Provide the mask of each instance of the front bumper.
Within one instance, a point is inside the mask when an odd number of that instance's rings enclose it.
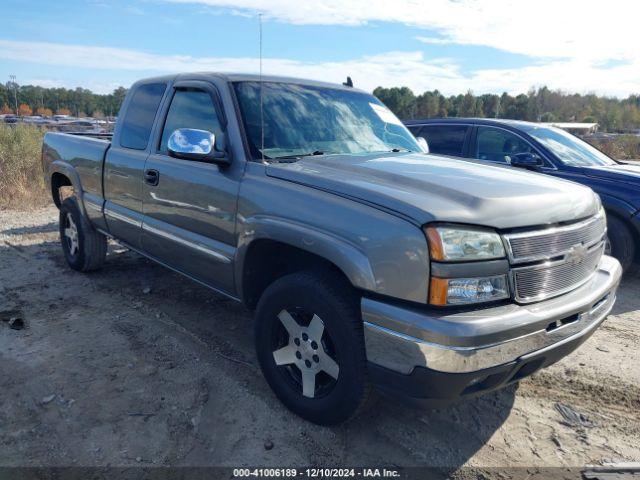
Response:
[[[424,310],[397,306],[365,298],[362,303],[366,349],[372,377],[382,388],[399,387],[392,390],[405,390],[412,396],[421,392],[428,396],[439,395],[432,382],[459,382],[454,389],[441,388],[442,398],[492,389],[521,378],[563,357],[587,339],[603,321],[612,309],[622,272],[619,261],[604,255],[596,271],[590,280],[570,293],[549,300],[527,305],[512,304],[461,313],[449,313],[443,310]],[[428,385],[428,389],[407,386],[407,382]]]

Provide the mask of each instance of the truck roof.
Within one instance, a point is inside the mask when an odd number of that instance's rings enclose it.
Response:
[[[364,93],[370,93],[353,87],[349,87],[342,84],[290,77],[283,76],[251,74],[245,73],[221,72],[190,72],[184,73],[145,78],[137,81],[134,85],[158,82],[173,82],[183,80],[205,80],[213,78],[221,79],[228,82],[252,81],[257,82],[261,80],[265,82],[271,82],[288,83],[337,89],[352,91],[358,91]]]

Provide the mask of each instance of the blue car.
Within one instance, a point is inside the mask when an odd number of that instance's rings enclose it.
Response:
[[[412,120],[404,123],[415,136],[425,138],[431,153],[479,160],[494,164],[523,168],[573,181],[590,187],[600,196],[608,218],[608,252],[619,260],[626,271],[637,270],[640,262],[640,166],[616,161],[577,137],[557,128],[539,124],[515,120],[462,118]]]

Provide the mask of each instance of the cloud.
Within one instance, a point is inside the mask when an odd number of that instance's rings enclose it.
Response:
[[[213,71],[228,71],[248,73],[257,73],[260,59],[248,57],[193,57],[186,55],[162,55],[135,50],[96,46],[72,45],[53,43],[0,40],[0,58],[16,61],[24,61],[59,67],[79,67],[93,69],[156,72]],[[377,55],[365,56],[357,59],[337,62],[308,62],[277,58],[264,58],[263,63],[263,73],[290,76],[305,77],[342,83],[348,74],[361,79],[360,88],[372,89],[379,85],[401,84],[409,71],[416,71],[426,79],[433,78],[454,80],[458,78],[457,67],[444,59],[425,60],[421,52],[388,52]]]
[[[620,96],[638,92],[640,84],[640,70],[638,62],[622,61],[606,66],[582,59],[558,60],[543,64],[511,69],[481,69],[465,74],[453,60],[444,58],[426,59],[423,53],[418,51],[392,51],[343,61],[306,62],[281,58],[264,58],[263,71],[267,74],[308,78],[338,83],[350,75],[358,87],[370,91],[378,86],[409,86],[415,93],[436,89],[447,95],[461,93],[470,89],[477,93],[526,92],[530,87],[546,85],[552,88],[581,93],[592,92]],[[110,83],[96,83],[94,88],[101,92],[110,91],[125,72],[138,73],[140,77],[152,74],[191,71],[205,71],[257,73],[259,60],[251,57],[193,57],[186,55],[163,55],[136,50],[94,46],[0,40],[0,59],[63,67],[110,71],[95,76],[103,82],[107,75]],[[71,86],[76,86],[78,80],[70,79]]]
[[[426,44],[445,45],[453,43],[452,40],[445,38],[426,37],[424,36],[415,36],[414,39]]]
[[[640,16],[640,2],[625,0],[609,0],[605,3],[580,0],[539,0],[532,2],[513,0],[393,0],[246,0],[164,0],[172,3],[197,4],[229,9],[229,13],[254,14],[261,12],[268,19],[299,25],[336,25],[357,26],[375,22],[393,22],[437,32],[442,36],[442,41],[466,45],[481,45],[521,54],[538,57],[595,61],[612,60],[640,60],[640,50],[635,40]],[[434,43],[434,38],[426,37],[429,43]]]
[[[145,11],[141,8],[137,6],[132,5],[128,5],[124,8],[124,12],[131,15],[143,16],[145,15]]]

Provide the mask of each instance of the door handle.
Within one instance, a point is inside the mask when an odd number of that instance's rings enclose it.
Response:
[[[144,171],[144,179],[147,184],[154,186],[158,185],[159,181],[159,173],[157,170],[153,169],[149,169]]]

